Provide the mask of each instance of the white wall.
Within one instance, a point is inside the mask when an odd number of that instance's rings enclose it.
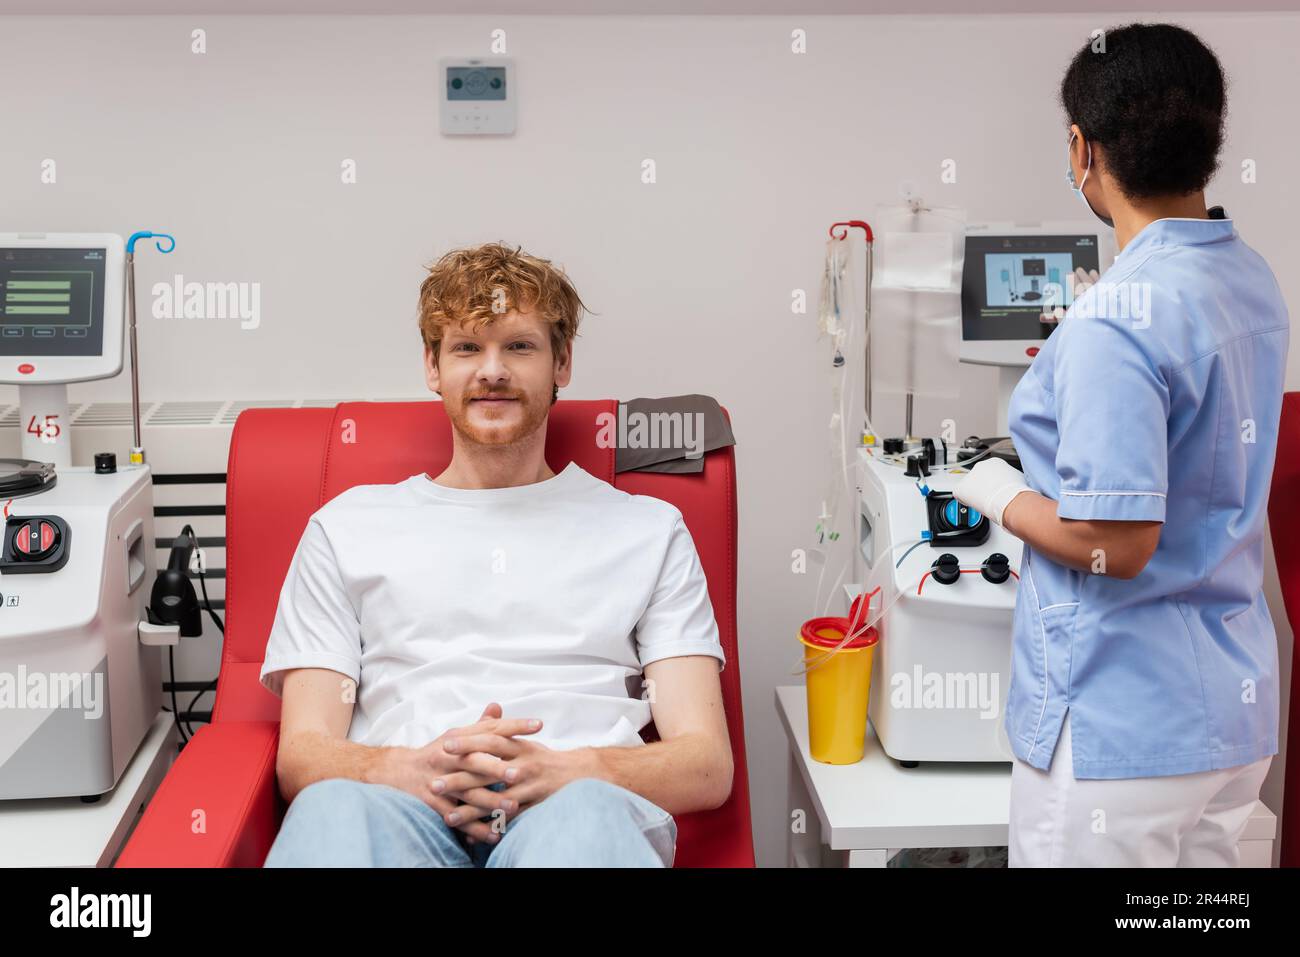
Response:
[[[504,238],[564,265],[593,310],[578,342],[572,399],[710,392],[733,412],[740,488],[740,635],[756,844],[761,865],[783,862],[785,743],[773,712],[773,686],[793,682],[794,628],[811,613],[813,581],[790,573],[791,550],[808,545],[825,477],[826,343],[816,341],[815,317],[790,314],[791,290],[803,287],[815,304],[827,225],[895,200],[900,181],[915,180],[929,201],[967,207],[972,220],[1074,218],[1084,212],[1063,183],[1064,125],[1054,97],[1066,62],[1091,29],[1136,18],[1092,12],[1082,16],[890,17],[175,17],[6,18],[0,25],[3,148],[0,152],[0,230],[172,231],[179,245],[169,258],[146,250],[137,263],[142,286],[181,273],[188,280],[261,283],[261,327],[218,321],[141,320],[143,399],[425,396],[414,316],[422,263],[457,245]],[[1225,204],[1245,239],[1273,264],[1290,303],[1300,302],[1300,242],[1287,211],[1298,209],[1295,51],[1300,45],[1300,16],[1200,14],[1174,19],[1199,32],[1219,53],[1232,79],[1228,145],[1210,199]],[[519,70],[520,132],[509,139],[447,139],[438,134],[436,62],[440,55],[483,55],[492,29],[504,28]],[[959,435],[993,432],[995,379],[989,369],[963,368],[960,401],[918,399],[916,429],[925,434],[954,417]],[[72,400],[130,398],[122,379],[71,387]],[[1287,676],[1291,642],[1271,566],[1269,587]],[[900,403],[878,398],[875,415],[883,432],[901,431]],[[1267,804],[1280,807],[1280,759],[1263,793]],[[338,172],[345,157],[359,163],[359,184],[342,186]],[[1246,157],[1258,161],[1258,183],[1243,185],[1237,172]],[[791,28],[808,30],[807,55],[789,52]],[[206,28],[208,53],[190,53],[190,31]],[[41,184],[40,163],[57,160],[58,184]],[[957,183],[939,183],[941,161],[957,160]],[[642,159],[657,161],[658,183],[641,184]],[[1300,350],[1292,350],[1290,386],[1300,385]]]

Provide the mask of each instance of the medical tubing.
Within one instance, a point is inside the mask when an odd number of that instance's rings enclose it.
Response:
[[[839,441],[833,459],[838,461],[840,474],[832,478],[826,504],[827,519],[823,526],[823,545],[828,534],[833,534],[840,521],[845,500],[854,508],[854,520],[850,523],[856,531],[856,476],[860,474],[862,463],[857,452],[863,436],[876,434],[871,420],[870,369],[870,298],[874,264],[872,235],[866,226],[866,274],[861,353],[863,357],[864,394],[863,421],[850,448],[847,419],[850,406],[851,365],[847,362],[833,368],[832,390],[835,396],[839,430]],[[858,323],[842,321],[845,308],[853,309],[854,274],[847,229],[842,237],[836,237],[832,230],[824,273],[822,323],[834,337],[833,356],[858,355],[856,336]],[[830,554],[828,546],[818,577],[813,607],[823,607],[823,616],[829,609],[848,570],[855,565],[858,544],[851,535],[847,544],[850,550],[823,603],[822,596]]]
[[[823,614],[827,611],[846,573],[854,566],[857,546],[856,535],[851,534],[847,543],[849,550],[847,560],[842,563],[841,571],[828,595]],[[842,488],[851,507],[855,501],[856,484],[852,481],[851,470],[861,467],[855,454],[851,465],[848,456],[844,456],[841,466]],[[847,437],[845,415],[840,415],[840,438],[842,450],[846,448],[845,442]],[[840,501],[837,489],[835,508],[832,512],[833,519],[838,517]],[[843,389],[841,399],[842,406],[847,406],[847,391]],[[851,529],[856,530],[856,522],[850,520]]]
[[[815,660],[813,666],[791,672],[792,675],[804,674],[818,667],[855,638],[864,633],[868,628],[872,627],[882,618],[885,613],[907,589],[900,589],[886,606],[883,594],[880,608],[873,616],[870,600],[867,604],[866,614],[861,625],[849,634],[838,644],[834,648],[826,649],[826,654]],[[890,552],[909,545],[914,547],[926,541],[922,539],[915,542],[909,541],[897,543],[891,547]],[[883,590],[883,586],[879,585],[869,592],[865,592],[866,586],[864,582],[864,593],[871,595]],[[820,617],[826,617],[824,611]],[[917,579],[917,585],[921,579]]]
[[[845,452],[845,414],[846,396],[844,387],[850,366],[845,362],[838,366],[832,366],[831,381],[835,415],[838,419],[839,428],[838,447],[832,439],[832,462],[838,462],[840,474],[830,476],[825,503],[826,517],[822,531],[824,558],[815,590],[814,607],[821,606],[826,569],[830,562],[831,548],[825,539],[835,531],[841,512],[840,494],[846,487],[853,488],[848,473],[849,466]],[[827,255],[824,275],[827,279],[820,309],[825,329],[832,337],[832,355],[842,355],[841,345],[850,345],[845,340],[845,328],[851,335],[853,324],[844,324],[842,317],[845,287],[842,274],[851,268],[848,239],[835,237],[832,232],[832,238],[827,240]],[[825,600],[825,608],[829,606],[848,568],[842,568]],[[824,321],[829,307],[830,322]]]
[[[920,539],[910,545],[911,546],[898,560],[895,566],[896,568],[901,567],[902,563],[912,551],[921,546],[928,543],[930,539]]]
[[[958,568],[959,574],[972,574],[981,572],[982,568],[982,564],[964,566],[959,563]],[[917,585],[917,594],[920,594],[926,580],[934,569],[931,566],[922,576]],[[1008,569],[1010,575],[1019,580],[1019,573],[1014,569]]]
[[[839,517],[841,488],[851,489],[848,477],[848,458],[845,452],[846,429],[845,418],[845,409],[847,394],[844,386],[848,380],[848,362],[842,368],[839,392],[840,408],[838,416],[839,424],[839,454],[843,486],[836,489],[834,507],[831,511],[833,521]],[[842,563],[842,567],[828,595],[825,608],[829,609],[832,600],[852,562],[851,558],[846,562]],[[856,546],[851,535],[847,543],[850,549]],[[849,502],[853,501],[850,493]]]
[[[998,451],[1010,450],[1014,447],[1009,439],[1003,439],[992,444],[987,448],[966,459],[941,465],[930,466],[931,473],[939,471],[945,471],[956,468],[968,468],[976,462]]]
[[[839,427],[838,445],[833,459],[838,461],[840,474],[832,479],[832,487],[828,496],[828,528],[833,529],[838,525],[844,500],[852,504],[855,498],[856,484],[853,480],[854,471],[860,467],[856,452],[857,444],[855,440],[851,455],[848,440],[847,420],[850,404],[849,390],[845,387],[851,385],[850,364],[846,362],[833,371],[833,392],[837,401],[836,413]],[[851,247],[846,232],[846,238],[828,241],[828,268],[833,278],[834,302],[842,309],[841,290],[853,290],[852,258],[848,255]],[[846,573],[852,567],[857,544],[851,535],[847,543],[850,551],[823,604],[821,598],[827,560],[819,575],[814,606],[828,610]],[[841,354],[854,355],[857,324],[839,322],[837,309],[837,335],[844,336],[843,349],[836,348]]]
[[[873,616],[869,607],[866,615],[859,627],[850,629],[839,643],[832,648],[817,649],[824,653],[810,661],[802,656],[796,664],[796,669],[789,673],[793,676],[805,675],[829,661],[851,641],[867,632],[897,600],[903,593],[911,588],[910,584],[907,589],[900,589],[893,599],[885,606],[882,599],[882,608]],[[869,594],[874,594],[878,588]],[[802,669],[797,665],[803,665]]]
[[[801,672],[792,672],[796,674],[805,674],[815,670],[828,660],[847,644],[861,635],[865,634],[870,627],[864,618],[863,624],[854,629],[850,621],[850,630],[841,641],[833,648],[825,649],[825,654],[814,660],[813,664],[807,667]],[[867,599],[868,613],[870,604],[870,596],[874,595],[881,590],[881,586],[878,586],[866,595]],[[803,663],[807,664],[806,658]]]
[[[919,576],[905,587],[899,588],[886,604],[883,594],[880,609],[873,612],[871,601],[867,602],[867,612],[862,622],[857,628],[853,629],[834,647],[822,649],[825,653],[808,665],[805,658],[796,663],[806,665],[790,672],[792,676],[804,675],[822,665],[854,639],[865,633],[868,629],[873,628],[902,596],[920,588],[933,569],[932,565],[925,568]],[[903,558],[919,545],[930,543],[928,539],[904,542],[894,545],[891,550],[906,546],[911,546]],[[981,571],[982,563],[972,563],[959,564],[958,568],[961,573],[971,573]],[[872,595],[882,590],[882,586],[878,586],[867,594]],[[1011,573],[1018,578],[1018,572],[1012,568]]]
[[[849,560],[840,562],[841,568],[825,599],[824,606],[821,601],[822,589],[826,568],[829,564],[829,549],[827,549],[827,557],[819,574],[814,607],[822,606],[825,615],[852,563],[852,552],[849,553]],[[840,495],[842,488],[853,488],[852,482],[849,476],[849,466],[846,460],[841,465],[841,474],[844,480],[842,486],[836,482],[831,495],[828,510],[828,528],[834,528],[840,515],[841,506]],[[844,420],[841,414],[840,423],[840,433],[841,443],[844,439]],[[855,548],[857,544],[850,538],[847,543],[850,549]]]

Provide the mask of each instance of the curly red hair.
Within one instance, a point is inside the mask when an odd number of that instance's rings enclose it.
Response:
[[[549,262],[498,242],[450,251],[428,267],[429,273],[421,284],[419,298],[419,328],[422,340],[432,351],[435,364],[447,326],[462,322],[472,324],[474,331],[511,311],[533,312],[549,324],[553,354],[558,356],[577,334],[581,313],[587,310],[564,271]]]

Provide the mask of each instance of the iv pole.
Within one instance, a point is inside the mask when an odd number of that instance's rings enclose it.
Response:
[[[146,231],[137,231],[130,236],[126,245],[125,254],[129,327],[129,341],[131,366],[133,443],[129,453],[129,462],[133,465],[145,465],[145,451],[142,444],[139,398],[136,308],[134,258],[134,248],[137,240],[155,238],[158,251],[165,254],[175,249],[175,240],[171,235]],[[162,239],[169,241],[170,245],[164,248]]]

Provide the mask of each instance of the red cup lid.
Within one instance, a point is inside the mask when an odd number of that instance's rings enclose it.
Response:
[[[867,598],[867,611],[870,612],[870,599],[877,594],[881,589],[879,585],[871,592],[865,595],[860,594],[853,600],[847,620],[850,624],[850,628],[855,623],[858,625],[862,624],[866,617],[861,614],[863,599]]]
[[[841,617],[818,617],[807,621],[803,624],[800,634],[801,638],[811,644],[830,649],[838,647],[850,629],[849,619]],[[843,646],[843,649],[855,649],[874,645],[878,640],[878,633],[873,626]],[[819,635],[818,631],[830,631],[835,632],[834,636]]]

